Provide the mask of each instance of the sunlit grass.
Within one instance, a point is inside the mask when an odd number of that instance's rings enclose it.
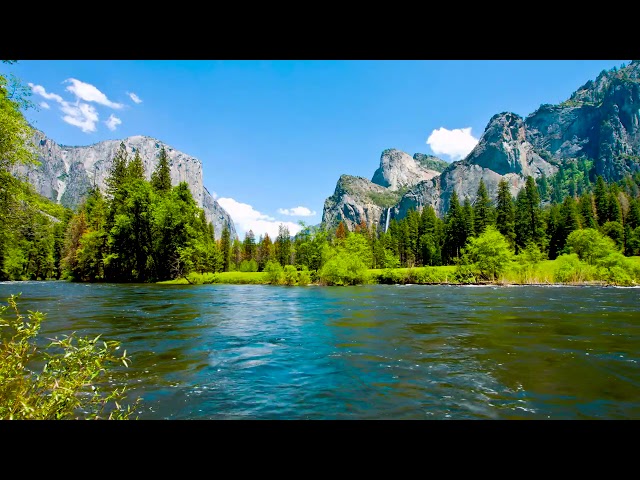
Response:
[[[444,284],[457,283],[455,277],[456,265],[444,266],[384,269],[368,269],[368,283],[377,284],[403,284],[407,283],[422,284]],[[495,283],[500,284],[555,284],[554,277],[559,265],[558,260],[544,260],[534,264],[521,264],[513,261],[498,278]],[[178,285],[197,284],[269,284],[266,272],[236,272],[202,273],[192,273],[188,275],[188,281],[184,277],[157,283]],[[640,256],[628,257],[628,259],[640,267]]]
[[[224,284],[268,284],[265,272],[236,272],[201,273],[191,273],[187,276],[188,280],[182,277],[172,280],[157,282],[163,284],[173,284],[177,285],[198,284],[209,284],[213,283]]]

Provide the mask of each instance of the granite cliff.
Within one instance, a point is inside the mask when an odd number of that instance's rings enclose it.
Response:
[[[33,141],[38,157],[39,165],[33,166],[17,165],[14,173],[23,177],[33,185],[38,193],[69,208],[74,208],[80,204],[88,191],[94,184],[104,191],[106,178],[111,167],[113,159],[120,145],[121,140],[109,140],[86,146],[64,146],[56,143],[39,130],[35,130]],[[122,140],[131,155],[139,152],[145,168],[145,174],[148,180],[156,166],[161,146],[165,147],[169,160],[172,185],[185,181],[189,186],[195,201],[204,210],[207,220],[213,223],[215,238],[220,238],[222,230],[226,224],[234,238],[236,234],[234,223],[229,215],[217,202],[203,184],[201,161],[175,149],[154,138],[143,136],[132,136]]]
[[[553,176],[562,163],[579,157],[593,160],[592,179],[601,174],[607,181],[614,181],[640,170],[640,61],[633,61],[625,67],[601,72],[596,79],[587,82],[573,93],[569,99],[557,105],[544,104],[525,118],[511,112],[504,112],[494,115],[489,121],[477,145],[464,159],[451,163],[427,178],[423,168],[429,168],[425,162],[434,159],[417,153],[413,158],[423,167],[418,169],[408,161],[411,157],[396,150],[385,150],[372,181],[387,188],[386,193],[399,196],[393,205],[389,205],[390,194],[378,201],[379,197],[351,192],[346,196],[339,187],[325,203],[322,223],[332,227],[341,219],[352,229],[363,217],[351,213],[363,211],[365,204],[360,202],[363,197],[368,200],[365,221],[384,226],[389,218],[403,218],[409,209],[431,205],[441,217],[447,212],[451,195],[455,190],[461,201],[467,198],[474,203],[480,179],[485,182],[490,197],[495,198],[499,181],[506,178],[514,196],[524,185],[527,177]],[[361,183],[365,189],[371,189],[370,185]]]
[[[394,206],[410,188],[422,181],[426,181],[438,176],[441,171],[447,166],[446,162],[436,157],[417,153],[412,157],[406,153],[395,149],[387,149],[382,152],[378,169],[374,173],[371,181],[364,178],[347,175],[342,175],[338,181],[333,195],[326,200],[324,206],[322,224],[336,225],[343,220],[351,230],[357,225],[364,221],[367,225],[376,224],[383,225],[390,207]]]

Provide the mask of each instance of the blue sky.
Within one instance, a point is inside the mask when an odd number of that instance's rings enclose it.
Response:
[[[469,152],[494,114],[509,110],[525,117],[543,103],[559,103],[602,70],[630,62],[626,60],[523,60],[319,61],[244,61],[162,60],[151,61],[25,60],[13,65],[0,64],[0,72],[14,74],[33,89],[33,101],[43,106],[26,112],[29,121],[51,138],[62,145],[87,145],[108,139],[120,139],[134,135],[148,135],[203,161],[204,184],[231,215],[241,238],[250,227],[256,235],[277,232],[279,222],[288,224],[292,234],[299,229],[298,221],[319,224],[325,199],[332,194],[341,173],[371,178],[378,165],[382,150],[395,147],[412,155],[417,152],[437,155],[448,161],[458,160]]]

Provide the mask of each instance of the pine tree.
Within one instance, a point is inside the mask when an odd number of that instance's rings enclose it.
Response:
[[[116,193],[120,188],[126,179],[127,173],[128,154],[124,142],[121,142],[118,150],[113,159],[109,174],[105,180],[107,188],[106,189],[107,193],[112,197],[114,197]]]
[[[467,239],[466,235],[467,231],[467,220],[462,206],[460,206],[457,194],[454,189],[449,204],[449,208],[446,217],[445,238],[444,253],[449,260],[459,257],[460,251],[465,244]]]
[[[561,231],[559,247],[560,250],[564,248],[567,238],[571,232],[580,228],[579,218],[575,201],[572,196],[566,196],[560,208]]]
[[[548,213],[547,224],[548,248],[548,258],[551,260],[557,258],[566,241],[566,236],[563,241],[562,222],[560,209],[561,207],[557,204],[551,205]]]
[[[254,259],[252,260],[256,260],[256,250],[255,237],[253,232],[251,229],[245,233],[245,236],[243,244],[243,259],[248,261]]]
[[[616,184],[612,184],[610,188],[610,192],[607,199],[608,207],[608,221],[613,221],[618,222],[622,225],[623,219],[621,206],[618,197],[619,190]]]
[[[435,211],[431,205],[426,205],[422,210],[420,217],[420,227],[419,231],[420,237],[426,233],[430,233],[433,235],[436,227],[437,217]]]
[[[238,270],[242,260],[242,256],[243,252],[242,243],[237,236],[232,243],[232,259],[234,270]]]
[[[629,203],[629,209],[626,220],[625,224],[629,226],[632,230],[640,226],[640,200],[636,198],[632,198]]]
[[[224,272],[228,272],[230,268],[231,256],[231,247],[230,232],[227,226],[225,225],[222,231],[221,235],[220,246],[220,250],[222,254],[222,268]]]
[[[408,266],[415,265],[420,257],[419,246],[420,214],[414,209],[412,209],[407,212],[407,216],[405,217],[406,225],[406,237],[407,259]]]
[[[600,175],[596,179],[596,184],[594,188],[594,203],[595,203],[598,225],[603,226],[609,219],[609,203],[607,187],[602,176]]]
[[[273,244],[267,232],[265,235],[259,242],[258,249],[258,261],[259,269],[261,272],[268,261],[272,260],[273,256]]]
[[[348,233],[348,229],[343,221],[341,220],[336,230],[335,236],[338,241],[344,240],[346,237]]]
[[[578,202],[578,212],[580,216],[580,220],[581,228],[597,228],[597,223],[595,217],[593,206],[593,201],[591,193],[584,193],[580,198]]]
[[[501,179],[498,185],[498,192],[496,210],[496,226],[499,232],[506,237],[510,245],[513,247],[515,246],[515,212],[513,198],[510,191],[508,182],[504,179]]]
[[[134,157],[127,166],[127,170],[126,174],[128,180],[145,180],[145,175],[144,166],[138,150],[136,148]]]
[[[290,264],[291,248],[291,239],[289,230],[287,226],[283,224],[279,224],[279,230],[278,235],[274,243],[274,251],[277,261],[283,266]]]
[[[551,188],[546,174],[543,171],[542,174],[537,180],[538,185],[541,199],[547,201],[545,200],[550,200],[550,192]]]
[[[516,200],[515,224],[516,228],[516,246],[520,249],[524,249],[528,243],[534,243],[540,247],[544,244],[545,233],[540,204],[540,199],[537,187],[532,176],[528,176],[526,181],[525,188],[520,191]]]
[[[473,208],[474,228],[475,235],[478,236],[483,233],[487,226],[494,224],[494,214],[490,198],[489,198],[485,184],[481,177],[477,191],[476,198]]]
[[[463,204],[463,209],[465,221],[465,243],[468,238],[474,235],[474,213],[473,208],[468,197],[465,197]]]
[[[162,145],[159,156],[158,162],[151,177],[151,182],[152,186],[157,193],[164,194],[168,193],[171,189],[171,182],[169,162],[165,147]]]

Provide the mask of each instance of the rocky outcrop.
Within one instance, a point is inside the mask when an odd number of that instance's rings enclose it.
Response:
[[[420,163],[406,153],[395,149],[387,149],[382,152],[380,160],[380,166],[375,172],[371,181],[374,183],[392,190],[398,190],[402,188],[411,187],[424,180],[428,180],[438,175],[438,171],[426,168]]]
[[[550,175],[556,168],[538,154],[526,137],[526,129],[523,119],[515,113],[503,112],[492,117],[478,143],[465,159],[455,165],[474,165],[491,170],[500,175],[515,173],[525,177],[530,175],[536,177],[543,173]]]
[[[79,205],[91,187],[95,185],[104,191],[105,182],[121,140],[108,140],[88,146],[63,146],[48,138],[41,131],[35,130],[33,141],[38,157],[39,165],[32,166],[17,165],[14,173],[23,177],[33,185],[38,193],[69,208],[74,208]],[[149,179],[156,166],[161,146],[165,147],[169,160],[172,185],[186,181],[196,202],[204,211],[208,222],[213,222],[215,237],[220,238],[222,230],[225,225],[230,229],[233,238],[235,234],[235,227],[229,215],[217,202],[203,185],[201,161],[175,149],[154,138],[143,136],[133,136],[122,140],[131,158],[138,151],[143,162],[147,179]]]
[[[608,180],[616,180],[640,170],[640,61],[633,61],[627,67],[602,72],[594,81],[590,81],[581,87],[566,101],[558,105],[544,105],[526,118],[527,138],[532,145],[540,151],[544,151],[557,162],[570,158],[585,157],[594,160],[594,175],[601,175]]]
[[[325,201],[321,225],[337,226],[342,220],[351,231],[363,221],[368,225],[378,225],[384,230],[393,207],[409,189],[419,183],[437,177],[448,163],[434,156],[417,153],[412,157],[406,153],[395,149],[387,149],[382,152],[379,167],[375,172],[371,181],[364,178],[347,175],[342,175],[338,181],[334,194]]]
[[[448,167],[449,163],[435,156],[419,153],[415,153],[413,158],[420,166],[427,170],[435,171],[439,173]]]
[[[384,211],[395,204],[399,200],[400,195],[370,181],[362,177],[342,175],[338,181],[333,195],[326,199],[323,211],[322,224],[336,226],[342,220],[351,231],[363,221],[368,225],[379,224]]]
[[[476,146],[465,159],[448,165],[435,157],[417,154],[411,159],[408,155],[393,149],[384,151],[372,181],[397,192],[407,189],[396,204],[384,212],[378,223],[383,226],[387,217],[402,219],[410,209],[431,205],[441,217],[447,212],[452,192],[456,192],[461,202],[466,198],[474,202],[480,179],[484,181],[490,197],[496,198],[499,180],[507,179],[514,197],[524,185],[527,177],[553,176],[563,162],[583,157],[593,160],[594,166],[590,176],[602,175],[607,181],[615,181],[640,170],[640,61],[633,61],[624,68],[604,71],[593,81],[588,81],[566,101],[558,105],[543,105],[524,119],[515,113],[505,112],[493,116]],[[341,205],[337,188],[330,205]],[[326,204],[323,220],[335,217]],[[437,172],[425,179],[425,169]]]

